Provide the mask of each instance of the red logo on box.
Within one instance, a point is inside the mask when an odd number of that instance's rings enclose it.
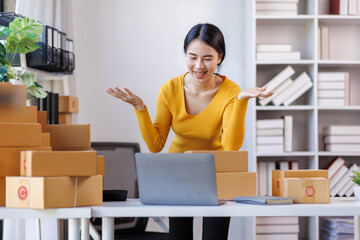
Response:
[[[75,101],[72,101],[72,106],[74,109],[76,105]]]
[[[280,186],[280,182],[281,181],[277,180],[276,185],[277,188],[281,187]]]
[[[27,198],[28,192],[26,187],[24,186],[20,186],[18,190],[18,196],[20,200],[25,200]]]
[[[305,192],[306,196],[311,197],[313,197],[315,194],[315,189],[311,186],[307,187],[306,186]]]

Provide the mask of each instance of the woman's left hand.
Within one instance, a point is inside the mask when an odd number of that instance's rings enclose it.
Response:
[[[268,86],[264,86],[262,87],[254,87],[246,89],[240,92],[237,98],[247,100],[251,98],[262,97],[266,98],[271,96],[275,92],[271,91],[266,91],[267,87]]]

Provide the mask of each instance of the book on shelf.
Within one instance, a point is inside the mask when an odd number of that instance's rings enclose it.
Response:
[[[280,197],[268,196],[237,196],[239,197],[235,197],[235,202],[240,203],[250,204],[265,205],[284,205],[293,204],[293,199],[291,198]]]
[[[329,135],[324,137],[324,143],[327,144],[338,144],[336,143],[343,144],[360,144],[360,135]]]
[[[289,78],[282,83],[275,89],[271,91],[275,92],[270,97],[258,99],[260,100],[258,101],[260,105],[264,106],[271,102],[273,98],[274,98],[279,95],[293,83],[293,80],[290,78]]]
[[[354,218],[352,217],[326,217],[320,219],[321,239],[330,239],[339,240],[354,239]]]
[[[317,30],[317,37],[318,35],[317,44],[318,48],[317,49],[318,59],[321,60],[322,58],[321,51],[322,53],[321,48],[321,33],[320,26]]]
[[[360,144],[326,144],[326,151],[333,152],[360,152]]]
[[[259,52],[291,52],[292,48],[292,45],[290,44],[257,44],[256,47],[256,51]]]
[[[256,148],[256,152],[259,154],[272,154],[270,153],[277,154],[284,153],[284,148],[283,144],[268,144],[266,145],[257,145]]]
[[[282,136],[257,136],[256,139],[256,143],[259,144],[284,144],[284,137]]]
[[[265,86],[266,84],[268,88],[266,89],[270,90],[274,90],[275,89],[288,79],[291,76],[295,73],[294,69],[290,66],[288,66],[285,68],[275,76],[266,83]]]
[[[346,184],[347,183],[352,180],[351,179],[350,176],[353,175],[352,171],[355,170],[357,171],[358,169],[358,165],[355,163],[351,165],[348,170],[344,175],[335,185],[331,190],[330,193],[331,197],[335,197],[339,192]]]
[[[331,125],[323,128],[323,134],[326,135],[360,135],[360,125]]]
[[[318,89],[321,90],[345,90],[345,81],[336,81],[338,82],[332,81],[319,81],[318,84]]]
[[[322,60],[326,60],[330,59],[330,52],[329,35],[329,29],[330,28],[322,26],[324,27],[320,27],[320,36],[321,46],[320,44],[321,52],[321,58]]]
[[[354,192],[353,187],[353,186],[357,185],[355,183],[351,181],[350,184],[351,182],[350,186],[346,192],[345,193],[346,198],[347,197],[351,197],[352,196]]]
[[[257,234],[256,236],[256,240],[298,240],[299,238],[298,234],[296,233],[288,234],[280,233],[278,234],[274,233],[270,233],[272,234]]]
[[[357,0],[357,15],[360,15],[360,0]]]
[[[355,184],[352,180],[347,183],[346,184],[339,192],[338,194],[340,197],[347,196],[345,197],[350,197],[353,193],[353,191],[350,191],[354,188],[352,187],[356,185]]]
[[[256,217],[256,225],[265,225],[290,224],[299,224],[299,217],[297,216],[279,216],[281,217],[275,216],[277,217]]]
[[[297,3],[286,2],[281,3],[277,2],[271,2],[265,3],[257,2],[256,5],[256,10],[273,11],[297,11]]]
[[[329,82],[334,81],[336,82],[341,81],[345,81],[349,76],[349,72],[319,72],[318,75],[318,81],[325,81]]]
[[[290,166],[289,165],[289,161],[277,161],[276,164],[277,165],[276,169],[285,170],[289,170]]]
[[[271,128],[267,129],[257,129],[256,134],[258,136],[283,136],[284,134],[284,129],[282,128]]]
[[[258,186],[258,195],[267,195],[267,162],[258,162],[257,165]]]
[[[330,0],[330,14],[345,15],[349,14],[348,13],[348,0]]]
[[[295,160],[293,160],[289,162],[290,166],[290,170],[299,170],[300,169],[299,165],[299,161]]]
[[[336,157],[331,163],[327,169],[328,171],[328,178],[331,179],[338,170],[345,164],[345,160],[344,159],[340,157]]]
[[[267,11],[263,10],[257,10],[256,13],[256,15],[276,15],[274,16],[279,15],[297,15],[297,11],[291,10],[293,11],[288,10],[280,11],[271,11],[265,10]]]
[[[284,107],[285,106],[288,106],[294,102],[297,99],[310,89],[313,85],[313,84],[310,79],[310,81],[306,82],[305,85],[304,85],[300,88],[296,92],[283,102]]]
[[[330,191],[338,182],[345,174],[348,170],[348,169],[349,168],[344,165],[342,165],[338,171],[331,177],[333,178],[330,178]]]
[[[345,98],[318,98],[318,106],[329,106],[336,107],[345,106]]]
[[[257,235],[259,233],[299,233],[299,224],[286,224],[282,225],[257,225],[256,227],[256,231]]]
[[[292,152],[293,131],[293,116],[291,115],[286,115],[282,118],[284,119],[284,152]]]
[[[276,163],[274,161],[270,161],[268,162],[267,163],[267,195],[272,195],[272,170],[275,170],[276,168]]]
[[[264,61],[281,60],[300,60],[301,58],[300,52],[298,51],[293,51],[291,52],[257,52],[256,54],[258,62],[259,61]]]
[[[256,0],[256,3],[271,3],[275,2],[282,3],[299,3],[299,0]]]
[[[345,99],[345,90],[318,90],[318,97],[319,99],[323,98],[326,99],[330,99],[334,98],[336,99],[338,98],[346,100]]]
[[[310,83],[312,84],[310,77],[308,76],[306,72],[304,72],[298,76],[291,85],[280,94],[276,97],[272,99],[272,103],[273,101],[274,105],[279,106],[284,103],[287,99],[293,99],[293,97],[291,96],[295,95],[299,98],[300,88]],[[303,94],[304,92],[300,93]]]
[[[259,129],[275,129],[284,128],[284,123],[283,119],[260,119],[256,120],[256,128]]]
[[[357,0],[348,0],[348,15],[357,15]]]

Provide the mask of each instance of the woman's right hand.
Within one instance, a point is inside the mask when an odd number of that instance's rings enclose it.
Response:
[[[142,110],[146,107],[145,106],[141,98],[132,93],[129,89],[125,88],[124,87],[125,92],[119,89],[118,87],[113,87],[115,88],[110,88],[106,89],[106,92],[114,97],[115,97],[134,106],[137,110]]]

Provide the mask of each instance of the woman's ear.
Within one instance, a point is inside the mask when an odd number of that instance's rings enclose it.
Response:
[[[219,57],[217,65],[219,65],[221,63],[223,55],[223,53],[219,54]]]

